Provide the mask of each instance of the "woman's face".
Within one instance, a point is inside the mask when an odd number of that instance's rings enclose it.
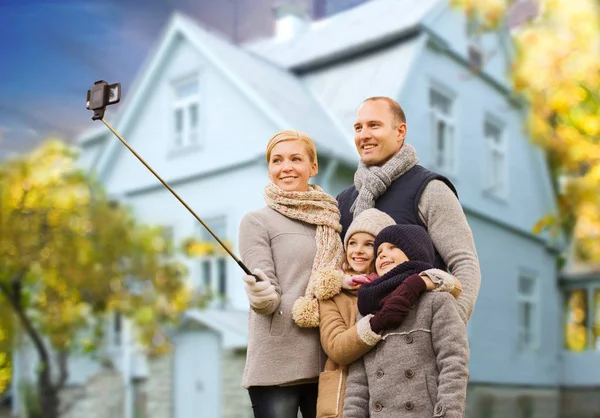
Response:
[[[269,178],[276,185],[283,190],[288,192],[295,191],[303,192],[308,190],[308,185],[309,179],[317,173],[317,163],[311,163],[305,148],[302,142],[298,140],[282,141],[274,146],[271,152],[268,166]]]
[[[371,272],[374,258],[374,236],[364,232],[357,232],[351,236],[348,242],[346,252],[346,257],[348,265],[357,273],[362,274],[367,274]]]

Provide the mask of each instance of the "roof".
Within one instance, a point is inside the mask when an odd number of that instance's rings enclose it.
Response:
[[[366,98],[374,96],[381,96],[398,97],[407,80],[411,70],[423,48],[424,37],[416,37],[380,50],[365,57],[342,63],[306,75],[306,81],[314,93],[339,121],[348,135],[353,135],[353,126],[358,106]]]
[[[113,126],[122,135],[132,123],[139,107],[143,106],[146,93],[168,56],[171,48],[179,37],[186,39],[224,76],[268,118],[273,122],[277,129],[296,129],[304,132],[313,138],[321,155],[333,157],[350,165],[354,165],[359,161],[350,139],[345,137],[337,122],[318,101],[300,79],[294,75],[251,53],[230,43],[218,35],[210,32],[191,19],[176,11],[171,18],[155,51],[146,67],[137,78],[127,101]],[[98,171],[101,177],[107,171],[110,162],[115,160],[115,152],[123,148],[118,141],[110,141],[98,165]],[[83,134],[79,141],[90,141],[98,131]],[[256,152],[264,153],[262,145]]]
[[[223,348],[232,349],[243,349],[247,347],[248,341],[248,311],[215,309],[193,309],[187,311],[183,317],[183,325],[187,322],[192,321],[200,324],[216,331],[221,335],[222,339]]]
[[[338,59],[343,56],[356,55],[359,50],[368,50],[378,45],[398,39],[417,29],[427,15],[437,4],[444,3],[440,0],[372,0],[323,20],[307,23],[307,28],[289,40],[273,38],[251,42],[245,45],[247,49],[264,57],[285,68],[295,68],[316,65]]]

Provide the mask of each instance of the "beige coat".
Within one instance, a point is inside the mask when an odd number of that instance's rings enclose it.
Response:
[[[385,332],[382,339],[375,348],[349,367],[343,418],[365,418],[369,417],[394,418],[429,418],[433,417],[464,418],[466,402],[466,391],[469,373],[467,367],[469,352],[466,329],[455,300],[449,293],[433,292],[423,294],[415,307],[400,327]]]
[[[343,406],[349,364],[355,361],[370,350],[381,337],[370,330],[369,318],[364,318],[360,324],[354,327],[358,313],[356,292],[343,291],[330,299],[320,301],[320,325],[321,343],[325,352],[328,356],[324,369],[319,378],[319,386],[317,408],[317,418],[328,418],[341,417]]]
[[[258,386],[284,385],[311,382],[316,382],[326,357],[319,346],[319,328],[300,328],[292,319],[291,312],[294,302],[304,294],[310,275],[316,251],[315,235],[316,226],[288,218],[268,207],[259,210],[246,214],[241,222],[239,234],[239,247],[242,260],[251,271],[258,267],[267,275],[277,291],[277,298],[261,309],[252,308],[249,313],[249,328],[247,356],[242,381],[243,387]]]

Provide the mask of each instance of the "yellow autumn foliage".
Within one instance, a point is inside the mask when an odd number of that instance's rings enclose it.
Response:
[[[101,342],[101,335],[90,332],[101,324],[107,312],[117,308],[126,317],[132,318],[150,352],[159,352],[169,346],[166,339],[156,339],[154,335],[162,335],[164,326],[174,322],[189,305],[192,298],[186,279],[187,271],[184,265],[176,261],[170,250],[174,247],[162,227],[139,224],[128,209],[110,202],[102,187],[78,168],[75,151],[61,141],[49,140],[28,154],[0,163],[0,306],[0,334],[7,328],[7,324],[14,324],[31,339],[37,335],[50,343],[55,351],[91,350]],[[0,388],[3,381],[3,371],[0,365]],[[0,343],[0,357],[5,348]]]

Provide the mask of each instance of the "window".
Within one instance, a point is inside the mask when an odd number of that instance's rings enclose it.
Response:
[[[199,91],[199,82],[197,77],[192,78],[173,84],[174,95],[173,110],[173,122],[174,148],[181,148],[195,145],[199,143],[199,130],[200,114]]]
[[[120,312],[115,310],[114,314],[113,327],[113,340],[112,342],[114,346],[121,346],[122,342],[122,317]]]
[[[518,398],[517,405],[517,418],[534,418],[534,405],[533,398],[529,396],[523,396]]]
[[[507,188],[507,164],[506,157],[507,153],[505,144],[506,140],[502,129],[496,124],[490,121],[486,121],[484,125],[484,135],[486,146],[486,164],[484,177],[485,181],[485,190],[494,195],[500,197],[506,196]]]
[[[600,351],[600,289],[595,289],[594,294],[593,329],[593,336],[594,340],[593,341],[595,351]]]
[[[201,271],[200,269],[201,279],[202,289],[214,297],[214,305],[224,307],[227,290],[227,256],[225,252],[214,238],[206,229],[202,228],[200,235],[201,241],[210,245],[210,247],[200,259]],[[225,217],[216,217],[205,221],[211,230],[227,245],[225,239],[227,231],[226,228],[226,221]]]
[[[432,141],[434,154],[434,160],[437,168],[447,172],[453,173],[455,170],[455,156],[456,150],[453,114],[453,99],[435,89],[431,89],[429,98],[430,102],[431,124]]]
[[[479,71],[482,67],[484,63],[484,59],[481,36],[483,29],[482,21],[478,17],[472,16],[467,21],[466,27],[467,45],[467,54],[470,67],[472,71]]]
[[[518,323],[518,338],[519,348],[523,350],[530,350],[536,348],[537,342],[537,282],[535,278],[528,276],[520,276],[518,282],[518,294],[517,299],[518,307],[517,311]]]
[[[588,305],[587,301],[588,297],[588,293],[587,289],[576,289],[568,292],[566,296],[565,317],[565,348],[570,351],[576,352],[585,351],[588,347]]]

